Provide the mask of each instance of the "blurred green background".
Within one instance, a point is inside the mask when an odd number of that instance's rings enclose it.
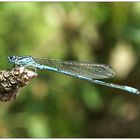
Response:
[[[0,63],[1,69],[12,68],[12,65],[9,64],[6,57],[11,54],[18,55],[29,55],[39,57],[43,57],[67,60],[86,61],[90,61],[94,63],[110,64],[117,73],[116,78],[105,80],[106,81],[124,85],[128,85],[140,89],[139,80],[140,82],[140,7],[140,3],[120,3],[116,2],[112,3],[60,3],[35,3],[27,2],[21,3],[16,2],[12,3],[0,3],[0,53],[1,59]],[[61,137],[140,137],[140,97],[123,91],[94,84],[76,78],[47,71],[38,70],[39,77],[33,80],[25,87],[20,90],[19,95],[15,101],[5,103],[3,102],[0,103],[0,137],[26,137],[37,138],[54,137],[52,138]]]

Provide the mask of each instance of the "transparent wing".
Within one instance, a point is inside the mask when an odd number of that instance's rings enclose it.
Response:
[[[52,59],[42,58],[33,58],[35,62],[43,65],[48,66],[52,68],[57,69],[57,71],[62,73],[67,74],[66,72],[68,72],[68,75],[70,75],[69,73],[75,74],[73,75],[75,76],[82,76],[93,79],[99,79],[110,78],[114,76],[115,74],[115,73],[110,66],[102,64],[95,64],[86,62],[74,61],[65,61]]]

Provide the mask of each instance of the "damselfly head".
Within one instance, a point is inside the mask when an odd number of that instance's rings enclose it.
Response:
[[[15,55],[11,56],[8,56],[8,60],[11,62],[16,62],[18,60],[18,56],[13,56]]]

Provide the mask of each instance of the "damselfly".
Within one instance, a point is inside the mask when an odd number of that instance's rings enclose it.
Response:
[[[96,79],[102,79],[114,77],[115,73],[111,67],[107,65],[101,64],[95,64],[86,62],[74,61],[67,61],[51,59],[43,58],[38,58],[30,56],[9,56],[8,59],[10,62],[15,64],[16,65],[26,67],[32,67],[44,70],[49,70],[64,74],[65,74],[76,77],[82,79],[90,81],[90,82],[106,86],[119,89],[124,90],[131,93],[136,94],[140,94],[139,90],[135,88],[129,86],[125,86],[106,82],[98,80]]]

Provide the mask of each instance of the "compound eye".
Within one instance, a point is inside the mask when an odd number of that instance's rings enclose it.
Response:
[[[12,60],[16,60],[16,57],[14,56],[11,57]]]
[[[9,60],[13,61],[16,60],[16,56],[9,56],[9,58],[8,56]]]

